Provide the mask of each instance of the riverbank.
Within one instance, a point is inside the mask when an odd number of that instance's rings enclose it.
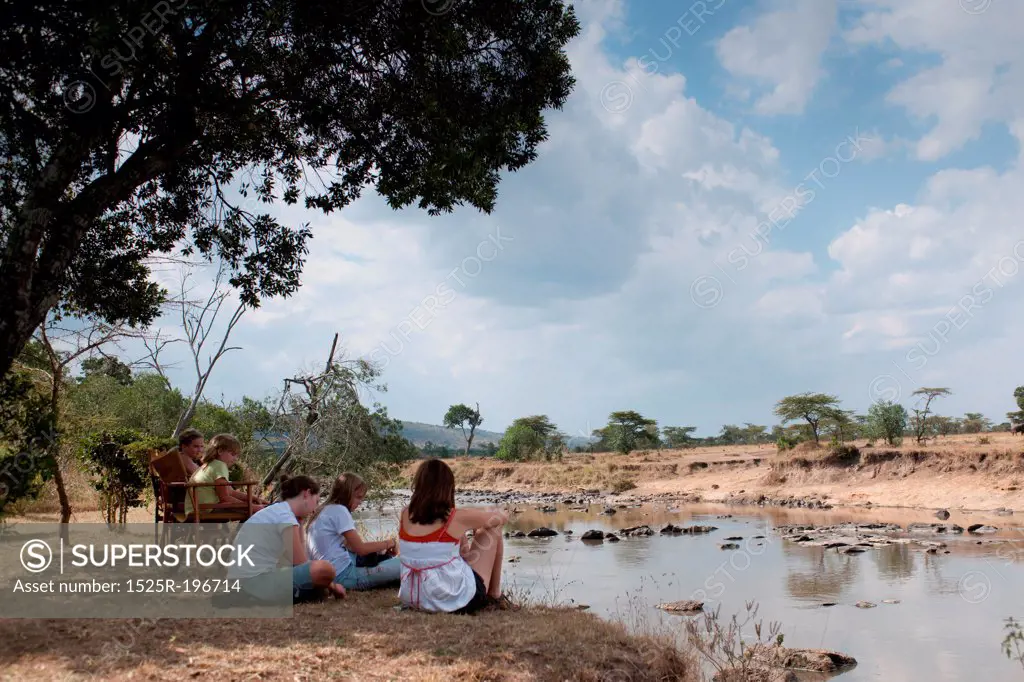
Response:
[[[804,446],[781,454],[772,446],[740,446],[635,452],[625,456],[611,453],[566,455],[562,461],[512,463],[480,458],[458,458],[449,460],[460,488],[492,492],[548,493],[568,496],[627,494],[635,500],[674,499],[684,503],[768,504],[828,508],[835,506],[867,506],[1003,512],[1024,507],[1024,438],[1003,433],[978,436],[953,436],[919,446],[909,442],[900,447],[869,446],[864,441],[853,443],[853,448],[840,453]],[[410,476],[416,463],[405,469]]]
[[[120,620],[0,620],[0,664],[4,679],[31,680],[77,679],[138,679],[155,680],[210,679],[309,680],[332,679],[389,680],[578,680],[584,682],[680,680],[684,682],[698,680],[695,663],[665,638],[629,635],[623,626],[574,609],[530,607],[517,611],[488,611],[472,616],[433,615],[396,611],[394,589],[350,594],[347,600],[297,606],[292,619],[165,620],[146,622]]]

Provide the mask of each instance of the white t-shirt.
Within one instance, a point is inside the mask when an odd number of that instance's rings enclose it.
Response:
[[[291,535],[284,532],[290,527],[300,525],[288,502],[283,501],[268,506],[257,512],[242,524],[236,536],[235,543],[243,549],[252,544],[252,548],[246,555],[254,565],[250,567],[245,560],[228,568],[228,578],[248,578],[278,569],[280,560],[286,548],[291,549]]]
[[[307,552],[311,560],[325,560],[330,562],[339,576],[350,566],[351,559],[342,533],[355,529],[353,518],[348,508],[341,504],[330,504],[325,506],[309,528],[306,540],[307,546]]]

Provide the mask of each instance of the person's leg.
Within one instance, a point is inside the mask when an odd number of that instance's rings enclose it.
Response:
[[[335,569],[328,561],[316,560],[307,562],[293,567],[293,575],[294,597],[296,601],[304,601],[318,597],[326,587],[335,597],[345,597],[345,591],[342,586],[334,583],[335,575]]]
[[[469,549],[466,553],[465,558],[475,572],[482,578],[487,589],[487,594],[495,598],[500,597],[500,578],[503,556],[503,540],[500,527],[476,531]]]
[[[401,563],[398,557],[392,557],[372,567],[362,567],[356,566],[354,559],[345,570],[335,578],[335,582],[342,584],[348,590],[368,590],[399,583],[401,578]]]

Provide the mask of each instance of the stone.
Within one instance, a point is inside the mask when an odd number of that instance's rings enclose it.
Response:
[[[695,612],[702,611],[704,606],[704,602],[696,600],[683,600],[679,601],[659,604],[655,607],[668,612]]]
[[[705,534],[717,530],[717,527],[704,525],[692,525],[694,526],[685,527],[680,530],[684,534]]]
[[[836,606],[838,602],[824,602],[820,605],[824,607],[829,607]]]
[[[540,537],[549,537],[558,535],[557,531],[545,527],[541,527],[530,531],[527,535],[527,537],[537,538]]]
[[[724,539],[727,541],[742,541],[744,537],[740,536],[731,536]]]
[[[613,515],[617,513],[615,508],[611,507],[607,507],[600,513],[607,515]]]
[[[845,555],[860,554],[866,551],[863,547],[857,546],[848,546],[838,550]]]
[[[646,525],[645,525],[622,529],[620,532],[623,536],[632,537],[650,536],[654,534],[654,531]]]
[[[604,538],[606,541],[613,542],[619,542],[620,538],[616,535],[613,533],[607,533]]]
[[[882,601],[882,603],[891,605],[894,604],[899,604],[901,600],[895,599],[886,599]]]
[[[740,548],[740,544],[733,542],[726,542],[719,545],[720,549],[725,550],[735,550]]]
[[[677,534],[682,532],[682,528],[675,526],[672,524],[668,524],[660,530],[660,534]]]
[[[587,531],[582,535],[580,537],[581,540],[588,541],[600,541],[604,539],[605,537],[604,531],[593,529]]]
[[[998,528],[982,524],[974,524],[969,526],[967,530],[968,533],[992,533],[997,532]]]
[[[522,531],[517,531],[513,533],[512,532],[512,537],[515,538],[521,538],[526,537],[526,533]]]
[[[833,650],[801,648],[790,648],[760,644],[750,648],[751,657],[759,663],[772,667],[781,667],[786,669],[816,672],[833,673],[850,666],[856,665],[857,661],[853,657]]]
[[[855,605],[856,607],[865,609],[868,608],[875,608],[876,604],[866,601],[858,601]]]
[[[948,510],[944,509],[938,511],[935,515],[938,519],[942,520],[946,520],[950,518],[950,514]]]

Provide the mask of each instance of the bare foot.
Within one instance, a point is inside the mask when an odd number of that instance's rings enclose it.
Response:
[[[332,582],[329,586],[329,590],[332,595],[337,599],[341,599],[345,598],[347,594],[345,588],[341,584]]]

